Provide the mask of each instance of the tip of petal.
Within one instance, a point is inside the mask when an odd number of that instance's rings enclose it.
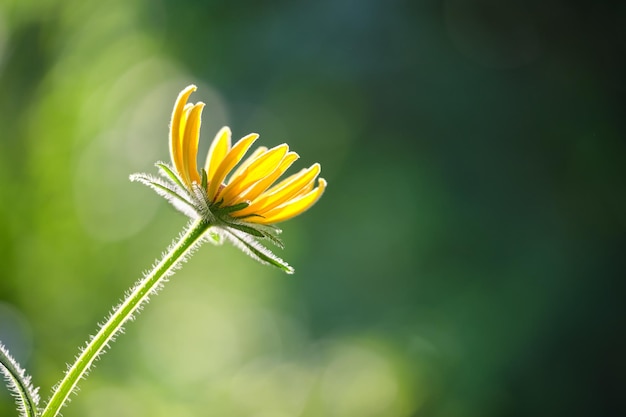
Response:
[[[243,137],[240,141],[248,140],[255,141],[260,137],[260,135],[256,133],[249,133],[249,134]]]
[[[315,173],[314,175],[317,176],[321,171],[321,164],[316,162],[309,167],[308,170]]]

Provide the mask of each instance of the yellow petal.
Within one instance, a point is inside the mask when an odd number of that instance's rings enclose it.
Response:
[[[320,165],[316,163],[309,168],[302,171],[290,177],[285,181],[281,182],[279,187],[272,187],[255,200],[246,208],[237,212],[237,216],[253,214],[264,216],[265,213],[291,199],[318,176],[320,171]]]
[[[243,173],[250,165],[253,162],[262,154],[268,151],[268,147],[261,146],[254,150],[252,154],[237,167],[231,176],[231,180],[237,177]]]
[[[210,182],[213,177],[217,169],[224,158],[230,150],[231,146],[231,132],[229,127],[224,127],[219,130],[211,144],[206,160],[205,169],[207,173],[207,177]]]
[[[284,144],[276,147],[260,155],[253,159],[252,156],[245,161],[243,165],[247,167],[242,171],[238,169],[231,178],[228,185],[224,189],[221,195],[224,200],[224,206],[232,205],[237,199],[237,197],[255,183],[261,180],[278,168],[278,167],[288,150],[288,145]]]
[[[259,136],[253,133],[246,136],[237,142],[227,154],[219,165],[215,173],[210,179],[207,193],[209,200],[214,202],[220,190],[220,187],[224,179],[228,174],[243,157],[250,147]]]
[[[281,222],[292,218],[304,212],[314,205],[324,192],[326,187],[327,183],[323,178],[320,178],[318,187],[304,195],[290,201],[266,213],[264,217],[251,217],[246,220],[248,221],[263,224],[271,224]]]
[[[293,174],[282,180],[278,183],[273,185],[264,193],[262,197],[266,195],[271,194],[280,189],[281,189],[293,181],[297,178],[305,173],[308,169],[302,169],[297,173]],[[311,169],[312,167],[308,168]]]
[[[311,181],[308,185],[303,187],[294,197],[295,198],[299,197],[312,191],[315,185],[315,181]]]
[[[178,146],[179,144],[179,150],[182,150],[182,144],[184,141],[184,135],[187,122],[189,114],[194,105],[191,103],[187,103],[184,107],[183,111],[180,118],[179,131],[179,141]]]
[[[170,126],[170,156],[176,170],[179,171],[183,167],[182,144],[182,138],[181,123],[184,127],[184,123],[186,119],[186,106],[188,98],[196,89],[196,85],[190,85],[180,92],[175,103],[172,114]]]
[[[321,167],[319,163],[315,163],[311,167],[304,169],[297,173],[290,176],[274,185],[261,195],[261,198],[269,197],[273,198],[280,194],[292,191],[295,193],[299,193],[304,188],[310,185],[321,171]]]
[[[254,185],[240,196],[242,200],[254,201],[257,197],[263,193],[299,158],[299,156],[296,152],[288,152],[279,165],[273,172]]]
[[[191,184],[189,178],[187,170],[185,167],[184,144],[185,138],[185,130],[190,112],[193,107],[191,103],[186,104],[180,117],[180,133],[178,137],[180,142],[177,145],[176,155],[176,159],[174,163],[176,170],[185,184],[189,185]]]
[[[197,167],[197,154],[201,123],[201,115],[205,104],[200,102],[191,108],[187,117],[184,135],[183,138],[183,153],[184,173],[190,184],[192,182],[200,183],[201,179]]]

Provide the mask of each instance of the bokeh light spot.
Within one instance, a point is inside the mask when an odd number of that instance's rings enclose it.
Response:
[[[398,390],[398,381],[386,359],[377,353],[362,347],[339,345],[331,351],[330,361],[325,370],[321,383],[321,391],[322,399],[326,409],[325,416],[358,417],[381,416],[389,415],[397,398]]]
[[[8,348],[11,355],[24,367],[24,363],[28,358],[32,350],[32,333],[30,325],[21,312],[11,305],[6,303],[0,302],[0,341]]]

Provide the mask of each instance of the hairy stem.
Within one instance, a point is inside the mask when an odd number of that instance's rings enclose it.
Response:
[[[3,374],[7,383],[9,389],[15,398],[20,416],[32,417],[36,416],[39,398],[37,394],[37,390],[33,389],[30,378],[20,366],[12,357],[4,346],[0,342],[0,374]]]
[[[141,280],[136,285],[119,306],[115,308],[108,320],[103,324],[96,335],[92,337],[63,378],[54,391],[41,416],[42,417],[56,417],[77,385],[79,380],[84,377],[94,361],[113,339],[123,326],[160,286],[165,278],[170,275],[175,267],[184,260],[187,254],[202,241],[204,233],[210,228],[211,224],[200,219],[191,224],[184,235],[177,241],[152,270]]]

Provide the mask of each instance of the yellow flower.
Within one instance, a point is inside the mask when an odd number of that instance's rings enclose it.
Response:
[[[156,164],[165,180],[143,173],[131,175],[130,179],[147,185],[164,197],[179,210],[193,219],[189,230],[203,229],[201,240],[221,244],[226,238],[258,262],[275,266],[289,273],[293,273],[294,269],[263,245],[259,240],[264,239],[282,248],[283,244],[278,236],[281,231],[275,224],[289,219],[302,213],[314,205],[324,192],[327,182],[318,176],[321,168],[317,163],[281,180],[284,173],[299,157],[295,152],[289,151],[288,145],[282,144],[271,149],[259,147],[244,160],[246,154],[259,136],[251,133],[231,146],[231,130],[226,126],[218,132],[210,147],[204,167],[198,167],[197,158],[203,103],[188,103],[189,97],[197,88],[191,84],[180,93],[175,103],[170,124],[170,151],[172,166],[161,162]]]
[[[316,163],[284,179],[280,179],[285,172],[299,157],[295,152],[291,152],[285,143],[270,149],[259,147],[244,161],[244,157],[259,136],[253,132],[231,146],[231,130],[226,126],[220,130],[211,144],[204,167],[199,168],[197,161],[201,119],[204,103],[188,104],[189,96],[196,90],[196,86],[190,85],[179,94],[174,105],[170,127],[170,154],[173,166],[160,162],[156,164],[165,180],[144,173],[130,175],[130,179],[145,184],[164,197],[178,209],[194,220],[190,225],[191,230],[200,227],[203,231],[201,240],[219,244],[226,238],[258,262],[275,266],[291,274],[294,269],[260,243],[259,239],[265,239],[280,247],[282,243],[278,237],[280,230],[275,224],[289,219],[309,209],[321,196],[326,188],[326,181],[319,177],[320,165]]]
[[[190,85],[179,94],[173,110],[170,128],[170,153],[174,169],[185,188],[194,196],[195,187],[199,186],[209,210],[213,212],[228,208],[227,213],[233,219],[237,219],[250,223],[266,225],[282,222],[300,214],[315,204],[323,193],[327,183],[320,177],[316,186],[316,180],[320,172],[320,165],[316,163],[310,167],[275,183],[299,156],[290,150],[286,143],[270,149],[263,147],[258,148],[245,160],[241,162],[247,152],[259,136],[255,133],[249,134],[231,146],[231,130],[227,127],[222,128],[215,137],[210,147],[204,167],[199,170],[197,164],[197,157],[203,102],[192,104],[187,102],[191,94],[196,90],[196,86]]]

